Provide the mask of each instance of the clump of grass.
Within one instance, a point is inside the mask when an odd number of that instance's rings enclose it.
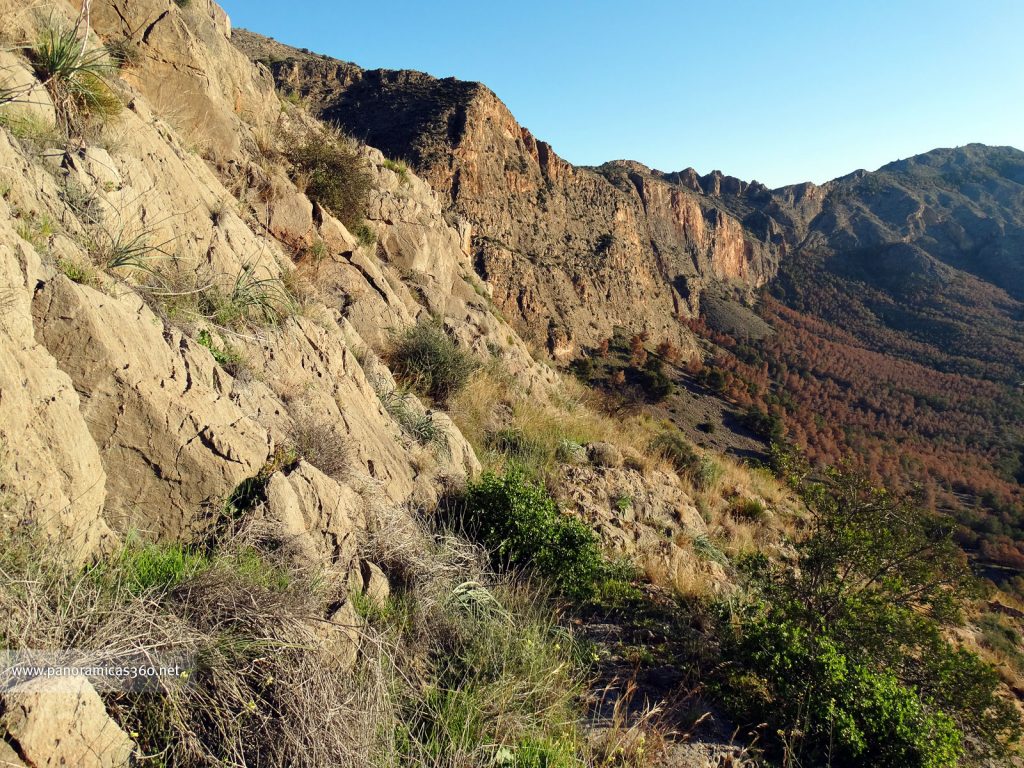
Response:
[[[692,470],[692,478],[695,485],[699,490],[706,491],[710,491],[714,489],[723,475],[724,470],[721,465],[716,460],[709,456],[705,455],[700,458],[696,465]]]
[[[447,434],[435,421],[432,413],[423,411],[414,406],[409,391],[391,388],[383,385],[375,385],[377,394],[388,414],[395,419],[403,431],[421,445],[443,452],[448,450]]]
[[[520,429],[507,427],[489,433],[486,442],[488,449],[504,454],[522,465],[537,466],[546,459],[546,447]]]
[[[172,589],[210,567],[210,560],[205,554],[179,544],[158,545],[154,544],[143,544],[133,541],[123,548],[111,563],[102,563],[90,573],[108,588],[124,588],[133,595]]]
[[[692,545],[695,553],[703,559],[723,564],[727,562],[726,556],[711,540],[706,534],[699,534],[692,539]]]
[[[393,740],[399,765],[472,765],[577,768],[586,749],[576,722],[579,716],[576,700],[583,690],[582,667],[574,661],[577,647],[572,636],[556,624],[544,602],[532,590],[503,581],[491,584],[472,582],[470,588],[446,578],[439,584],[427,585],[434,599],[424,600],[426,588],[391,596],[385,605],[367,610],[371,627],[385,635],[401,637],[403,647],[423,649],[399,660],[401,670],[416,669],[424,684],[404,689],[402,719]],[[441,643],[423,642],[427,638],[439,638]]]
[[[226,290],[213,287],[199,294],[199,308],[204,315],[219,325],[230,328],[238,328],[276,326],[284,319],[294,314],[296,310],[295,302],[278,278],[258,275],[255,263],[242,266]]]
[[[395,373],[419,392],[444,405],[464,388],[477,364],[469,353],[459,348],[451,337],[436,322],[420,322],[408,329],[396,342],[389,356],[389,360]]]
[[[330,211],[349,228],[353,228],[361,221],[366,209],[368,195],[371,188],[371,178],[365,162],[347,139],[333,135],[310,135],[307,139],[290,150],[286,155],[292,165],[294,178],[310,199]]]
[[[68,174],[61,179],[58,189],[58,196],[71,210],[82,223],[91,226],[95,226],[101,223],[103,218],[103,210],[99,200],[95,193],[88,189],[72,175]]]
[[[51,95],[60,119],[68,133],[80,131],[85,119],[94,118],[103,121],[115,116],[123,109],[120,100],[108,85],[108,78],[114,69],[104,49],[87,50],[84,39],[79,39],[79,28],[51,25],[44,29],[28,54],[38,75]]]
[[[162,677],[159,684],[137,688],[104,688],[98,680],[108,713],[132,736],[142,755],[157,756],[166,765],[190,766],[221,764],[283,766],[304,765],[361,766],[379,739],[375,727],[393,715],[393,708],[380,703],[387,694],[383,661],[368,644],[360,667],[345,666],[307,618],[324,614],[327,599],[304,571],[285,571],[271,552],[242,537],[211,551],[174,544],[142,544],[133,540],[117,553],[84,570],[67,563],[27,534],[4,540],[0,553],[0,632],[13,648],[58,651],[71,647],[82,649],[79,664],[124,664],[131,659],[147,665],[160,658],[178,660],[189,677]]]
[[[559,461],[569,464],[585,464],[587,461],[587,451],[584,445],[569,438],[561,438],[558,443],[555,454],[555,458]]]
[[[140,50],[137,44],[130,38],[126,36],[111,40],[108,40],[105,44],[105,49],[110,60],[119,68],[124,69],[137,66],[142,58]]]
[[[680,433],[676,431],[666,431],[659,434],[651,441],[650,448],[652,452],[660,455],[672,465],[675,470],[681,474],[690,472],[699,463],[700,458],[689,441]]]
[[[765,506],[762,500],[755,498],[746,498],[738,501],[734,504],[732,510],[734,515],[744,520],[756,522],[764,519],[768,511]]]
[[[315,415],[307,410],[302,410],[294,417],[290,437],[292,444],[299,455],[309,463],[326,474],[336,479],[344,479],[351,471],[353,464],[353,453],[352,446],[335,428],[325,421],[317,419]]]
[[[383,163],[383,167],[397,174],[402,184],[408,184],[410,179],[408,167],[406,163],[402,161],[398,161],[389,159],[385,159]]]
[[[151,231],[145,230],[134,234],[125,226],[115,231],[101,228],[89,239],[86,245],[94,261],[107,271],[124,269],[140,271],[152,274],[156,268],[154,260],[160,257],[170,255],[163,249],[169,241],[156,245],[151,244]]]
[[[96,286],[99,282],[99,276],[95,269],[90,265],[82,264],[76,261],[64,258],[61,258],[56,261],[56,268],[69,279],[76,283],[89,286]]]
[[[314,264],[319,264],[323,259],[329,255],[329,248],[323,239],[317,238],[313,242],[307,249],[307,253],[312,260]]]
[[[5,111],[0,111],[0,125],[8,130],[19,142],[28,153],[37,157],[45,154],[47,150],[63,146],[66,140],[57,127],[38,115],[31,113],[13,113]]]
[[[29,243],[39,252],[44,252],[48,249],[51,239],[56,232],[56,226],[50,217],[45,214],[30,213],[20,219],[16,227],[16,231],[19,237]]]

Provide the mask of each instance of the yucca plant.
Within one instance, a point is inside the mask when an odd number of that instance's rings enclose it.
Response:
[[[213,292],[205,298],[206,310],[210,319],[222,326],[228,327],[251,326],[276,326],[283,318],[295,313],[295,303],[280,280],[272,276],[261,277],[256,274],[256,265],[242,265],[228,292]]]
[[[155,273],[155,268],[152,262],[156,258],[170,255],[165,249],[166,245],[173,242],[173,238],[157,245],[151,244],[148,230],[135,234],[129,234],[125,227],[115,232],[104,231],[89,244],[94,258],[105,270],[132,269],[149,273]]]
[[[80,129],[83,117],[93,117],[103,120],[114,116],[120,112],[122,104],[106,80],[114,68],[104,49],[87,49],[85,39],[79,39],[77,26],[70,28],[52,25],[44,29],[29,53],[36,72],[51,95],[60,119],[69,131]]]

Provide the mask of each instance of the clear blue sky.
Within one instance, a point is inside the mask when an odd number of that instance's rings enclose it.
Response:
[[[502,98],[522,124],[571,162],[587,165],[624,157],[667,171],[693,166],[703,174],[713,169],[776,186],[806,180],[819,181],[942,146],[979,142],[1024,147],[1024,0],[638,0],[634,2],[541,0],[494,3],[483,0],[375,0],[369,3],[328,0],[219,0],[237,25],[369,68],[407,68],[484,82]]]

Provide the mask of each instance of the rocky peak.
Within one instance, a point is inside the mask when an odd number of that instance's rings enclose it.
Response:
[[[408,160],[446,203],[450,213],[472,225],[472,249],[477,272],[490,283],[494,299],[525,333],[566,357],[611,335],[614,326],[623,326],[692,348],[692,336],[679,320],[696,313],[704,284],[725,281],[745,291],[763,284],[776,272],[779,250],[777,243],[746,231],[740,219],[718,197],[764,194],[764,189],[718,173],[702,177],[656,172],[632,161],[616,161],[594,169],[572,166],[521,125],[494,93],[482,85],[411,72],[371,71],[283,47],[251,33],[237,31],[233,40],[247,55],[270,66],[279,87],[305,96],[320,116],[396,158]]]

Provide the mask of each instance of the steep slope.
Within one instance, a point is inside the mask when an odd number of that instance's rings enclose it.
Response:
[[[609,336],[614,326],[624,326],[692,349],[692,337],[676,320],[696,313],[704,285],[719,280],[745,291],[762,285],[773,275],[779,258],[775,232],[769,226],[745,228],[717,201],[629,162],[596,170],[571,166],[522,126],[496,96],[484,86],[407,71],[365,71],[354,65],[292,49],[240,29],[232,40],[252,58],[269,65],[280,88],[303,97],[320,116],[395,158],[407,160],[435,189],[450,211],[472,224],[472,245],[477,273],[487,281],[497,304],[528,334],[564,361]],[[703,181],[760,197],[768,190],[716,175]]]

